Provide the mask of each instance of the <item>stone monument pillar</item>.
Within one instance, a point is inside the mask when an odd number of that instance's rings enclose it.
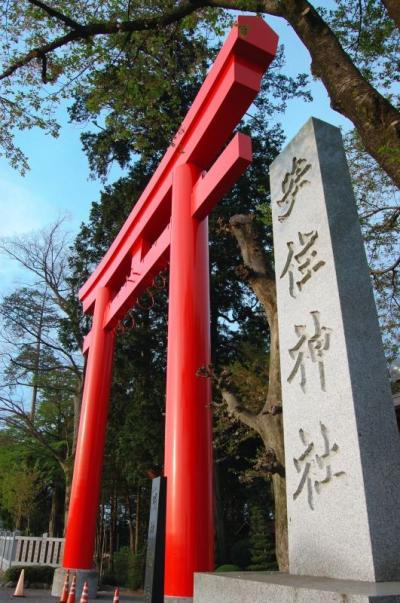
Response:
[[[270,174],[281,360],[289,533],[289,575],[254,574],[252,587],[250,574],[241,574],[231,583],[232,591],[238,593],[245,579],[247,587],[241,599],[230,596],[229,601],[302,601],[400,602],[400,445],[372,289],[351,183],[339,129],[312,117],[272,164]],[[219,582],[219,592],[226,588]],[[207,600],[195,597],[197,603]]]
[[[400,580],[400,445],[375,306],[359,223],[339,129],[312,118],[271,166],[272,203],[282,377],[289,528],[289,560],[291,573],[368,581]]]

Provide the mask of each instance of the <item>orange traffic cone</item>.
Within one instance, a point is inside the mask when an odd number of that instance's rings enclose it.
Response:
[[[59,600],[59,603],[67,603],[68,596],[69,590],[69,570],[67,570],[65,578],[62,592],[61,596]]]
[[[74,574],[72,580],[71,586],[69,592],[67,600],[67,603],[75,603],[75,599],[76,583],[76,574]]]
[[[119,603],[119,587],[116,587],[115,590],[114,594],[113,603]]]
[[[89,599],[88,594],[88,583],[89,582],[85,581],[83,586],[82,595],[81,593],[80,603],[88,603]]]
[[[15,597],[24,597],[24,569],[22,569],[16,587],[15,591],[13,595]]]

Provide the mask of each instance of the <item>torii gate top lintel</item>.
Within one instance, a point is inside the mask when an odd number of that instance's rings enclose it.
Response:
[[[168,263],[170,233],[169,228],[173,169],[184,163],[194,163],[204,172],[194,191],[193,215],[200,219],[208,215],[214,205],[230,188],[251,161],[251,139],[243,134],[237,134],[218,158],[219,153],[258,92],[262,75],[275,56],[278,38],[274,31],[259,17],[239,16],[184,120],[158,167],[110,248],[96,269],[81,289],[79,295],[85,313],[92,313],[99,287],[110,287],[114,293],[105,321],[105,328],[112,328],[125,314],[148,284],[150,279]],[[85,345],[86,351],[89,345],[89,337]],[[136,278],[129,278],[132,273]]]

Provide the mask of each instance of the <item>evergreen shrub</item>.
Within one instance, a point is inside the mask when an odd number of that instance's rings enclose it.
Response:
[[[131,553],[131,557],[129,561],[128,574],[128,581],[127,585],[131,590],[136,590],[144,586],[145,568],[145,556],[143,552],[140,552],[135,555]]]
[[[231,564],[225,564],[216,568],[215,572],[228,572],[241,571],[241,568],[235,565]]]
[[[49,566],[38,566],[30,565],[28,566],[13,566],[7,569],[4,574],[4,582],[11,582],[16,584],[23,568],[25,571],[24,575],[25,579],[25,587],[29,584],[39,583],[52,584],[54,571],[54,568]]]
[[[113,563],[114,567],[114,571],[105,572],[102,579],[102,584],[125,586],[133,590],[136,590],[144,586],[145,564],[145,557],[143,552],[139,552],[138,554],[133,554],[128,546],[126,546],[119,549],[114,555]]]
[[[131,560],[133,556],[131,551],[128,546],[124,546],[114,553],[113,560],[114,571],[112,572],[118,585],[123,586],[128,586],[128,579],[129,567]]]
[[[247,570],[252,571],[270,571],[278,569],[275,553],[275,546],[273,534],[269,531],[265,511],[255,504],[251,509],[250,516],[250,534],[249,539],[250,543],[251,563],[247,566]]]
[[[113,571],[111,570],[107,570],[102,574],[101,579],[101,585],[104,586],[118,586],[119,582],[116,577]]]
[[[250,543],[248,538],[243,538],[233,544],[230,550],[230,559],[233,564],[243,568],[247,566],[251,563],[251,558]]]

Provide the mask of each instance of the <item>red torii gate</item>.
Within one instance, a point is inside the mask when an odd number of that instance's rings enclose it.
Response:
[[[92,568],[114,346],[115,328],[160,271],[170,263],[165,451],[165,473],[167,481],[165,596],[174,598],[191,597],[193,593],[193,572],[214,570],[214,542],[212,476],[211,400],[208,380],[196,377],[198,369],[210,363],[208,228],[208,213],[237,180],[251,161],[251,138],[238,132],[218,157],[218,155],[259,90],[261,77],[275,56],[278,37],[260,17],[240,17],[229,35],[178,132],[146,188],[113,243],[95,271],[80,290],[79,296],[85,313],[93,314],[92,328],[84,343],[84,352],[88,354],[63,563],[64,568],[88,569]]]

